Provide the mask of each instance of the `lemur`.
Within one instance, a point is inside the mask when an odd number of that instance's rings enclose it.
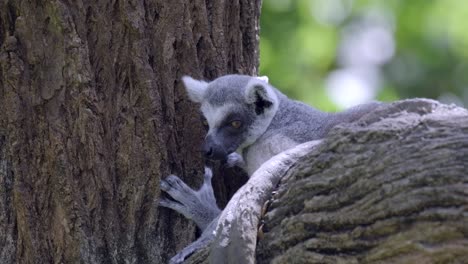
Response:
[[[243,75],[226,75],[209,82],[194,79],[188,76],[182,78],[189,97],[192,101],[201,105],[200,109],[209,127],[203,146],[204,157],[213,160],[227,160],[229,165],[242,167],[250,176],[266,161],[275,155],[302,143],[324,138],[331,128],[338,124],[352,122],[381,105],[376,102],[366,104],[351,108],[346,111],[337,113],[328,113],[322,112],[298,101],[292,100],[268,83],[268,79],[264,77],[254,77]],[[196,192],[176,176],[172,175],[161,181],[161,189],[174,199],[161,198],[160,206],[171,208],[182,214],[188,219],[192,219],[203,232],[199,239],[184,249],[171,259],[171,263],[179,263],[196,250],[206,245],[213,236],[214,226],[221,211],[216,204],[211,183],[212,174],[210,169],[206,168],[203,186]]]

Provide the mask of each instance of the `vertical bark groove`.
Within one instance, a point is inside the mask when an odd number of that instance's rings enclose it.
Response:
[[[189,102],[179,80],[184,73],[208,79],[231,72],[255,74],[257,67],[257,41],[260,1],[239,0],[234,3],[210,0],[204,1],[16,1],[0,0],[0,213],[0,257],[4,263],[78,262],[93,263],[162,263],[194,238],[194,226],[178,214],[156,207],[159,194],[159,178],[175,172],[193,186],[198,186],[202,180],[203,162],[197,149],[204,135],[195,106]],[[224,188],[224,180],[221,175],[215,182],[218,195],[224,203],[232,191],[230,186]],[[232,180],[231,185],[240,184],[238,180]]]

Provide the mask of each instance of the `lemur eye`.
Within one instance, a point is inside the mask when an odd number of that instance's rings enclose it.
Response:
[[[241,121],[235,120],[236,121],[232,121],[230,124],[232,128],[233,126],[233,128],[237,129],[241,127],[242,123]]]
[[[201,114],[200,115],[200,121],[201,121],[204,128],[207,129],[209,128],[209,125],[206,118]]]

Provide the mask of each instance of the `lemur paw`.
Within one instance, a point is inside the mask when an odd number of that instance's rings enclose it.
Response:
[[[186,204],[194,195],[194,191],[181,180],[181,179],[174,175],[170,175],[164,179],[160,181],[161,190],[162,190],[171,196],[174,200],[183,204]]]
[[[159,201],[159,206],[160,206],[172,209],[178,212],[187,211],[187,210],[184,205],[178,202],[165,198],[161,198]]]
[[[245,163],[241,155],[235,152],[232,153],[227,156],[227,158],[226,163],[227,167],[231,168],[234,167],[243,167]]]
[[[216,217],[219,215],[220,211],[217,206],[211,182],[213,174],[210,168],[205,168],[204,181],[201,187],[196,191],[191,188],[175,175],[171,175],[160,181],[160,187],[163,192],[167,193],[170,198],[161,197],[159,201],[159,206],[170,208],[184,215],[188,219],[192,219],[200,229],[204,230],[209,223]]]
[[[207,183],[211,183],[211,181],[213,174],[212,170],[208,167],[205,167],[204,177],[204,181]]]

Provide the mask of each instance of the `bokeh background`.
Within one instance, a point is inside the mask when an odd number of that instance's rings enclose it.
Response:
[[[431,98],[468,107],[468,0],[281,0],[263,0],[261,19],[260,58],[260,74],[268,76],[271,83],[293,98],[298,99],[323,110],[334,111],[372,100],[390,101],[404,98],[421,97]]]

